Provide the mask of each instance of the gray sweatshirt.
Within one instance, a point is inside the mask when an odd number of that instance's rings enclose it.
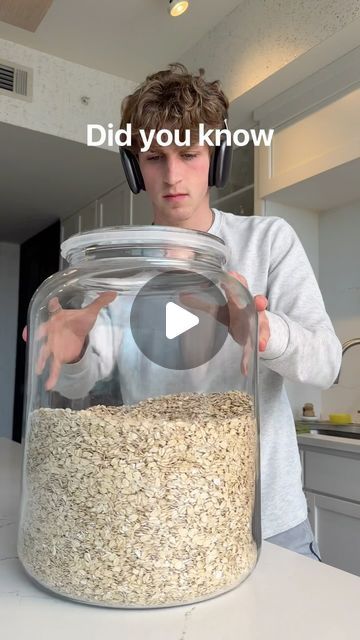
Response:
[[[229,256],[225,268],[245,276],[252,295],[262,294],[268,298],[268,316],[271,335],[266,350],[259,355],[259,390],[262,529],[263,538],[267,538],[292,528],[307,519],[307,507],[301,481],[301,468],[293,415],[284,385],[284,378],[326,389],[330,387],[336,378],[341,364],[341,346],[325,308],[321,293],[311,266],[301,243],[292,227],[281,217],[240,216],[213,209],[215,218],[209,232],[223,239],[228,248]],[[132,337],[130,328],[120,332],[119,324],[124,327],[124,318],[117,322],[116,315],[119,306],[116,299],[105,311],[108,320],[95,325],[90,334],[89,348],[78,363],[63,366],[56,390],[68,398],[85,397],[96,382],[109,376],[117,362],[120,379],[121,393],[124,403],[134,403],[146,397],[189,390],[189,372],[178,372],[171,377],[167,370],[149,361],[138,349]],[[232,389],[239,375],[238,351],[232,347],[230,335],[223,348],[211,361],[200,367],[204,382],[202,391],[207,392]]]

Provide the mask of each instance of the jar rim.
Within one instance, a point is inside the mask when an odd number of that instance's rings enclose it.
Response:
[[[227,256],[227,248],[223,240],[219,237],[207,232],[169,226],[153,225],[118,225],[120,226],[107,227],[78,233],[73,235],[61,243],[61,255],[66,261],[73,252],[83,251],[90,248],[109,246],[120,246],[132,244],[164,242],[175,245],[179,245],[201,250],[212,250],[221,255],[225,260]]]

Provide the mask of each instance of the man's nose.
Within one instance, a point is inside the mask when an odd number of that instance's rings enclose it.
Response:
[[[177,158],[167,158],[165,166],[165,182],[168,184],[174,184],[178,183],[181,179],[181,164]]]

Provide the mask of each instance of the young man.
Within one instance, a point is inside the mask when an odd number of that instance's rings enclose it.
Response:
[[[318,558],[318,553],[307,517],[307,506],[301,483],[301,470],[293,417],[284,386],[284,378],[313,385],[325,389],[331,386],[339,371],[341,360],[341,346],[326,311],[318,285],[302,245],[290,225],[279,217],[239,216],[210,208],[208,178],[212,147],[197,145],[195,137],[191,146],[152,147],[146,152],[139,151],[139,131],[164,128],[196,131],[202,121],[209,128],[224,128],[224,121],[227,117],[228,101],[217,82],[206,82],[202,74],[192,76],[183,65],[170,65],[170,69],[153,74],[123,103],[121,128],[131,122],[133,138],[132,151],[137,157],[145,188],[153,208],[154,224],[209,232],[223,239],[229,250],[227,270],[248,287],[255,300],[259,321],[259,364],[261,435],[262,530],[264,538],[313,558]],[[93,329],[100,311],[115,300],[112,293],[105,293],[82,310],[64,310],[55,299],[49,311],[56,311],[40,332],[48,338],[39,356],[38,373],[42,371],[48,358],[52,358],[51,370],[47,385],[70,397],[86,394],[98,379],[106,377],[111,371],[116,358],[128,358],[125,364],[131,368],[133,355],[125,344],[116,353],[107,346],[104,332],[100,338]],[[121,384],[124,402],[132,402],[137,391],[125,379]],[[143,379],[158,379],[161,390],[161,367],[154,374],[151,364],[144,362]]]

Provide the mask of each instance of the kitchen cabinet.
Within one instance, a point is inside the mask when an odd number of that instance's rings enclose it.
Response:
[[[254,145],[250,143],[244,147],[235,147],[233,150],[233,158],[230,176],[227,185],[221,189],[213,187],[210,191],[210,205],[215,208],[240,215],[254,215]]]
[[[360,46],[346,55],[330,64],[255,110],[254,117],[260,128],[274,129],[271,147],[262,145],[256,149],[259,171],[259,198],[268,198],[291,205],[300,206],[306,201],[309,208],[320,210],[330,208],[333,201],[325,191],[337,180],[342,181],[341,194],[336,194],[336,207],[343,202],[354,200],[360,193],[358,177],[360,166],[360,89],[359,82]]]
[[[360,504],[326,495],[314,493],[307,491],[306,495],[308,506],[309,520],[312,526],[324,562],[338,568],[360,576]]]
[[[61,226],[61,243],[74,234],[79,233],[80,229],[80,216],[76,213],[62,221]],[[60,254],[59,261],[59,269],[62,270],[67,266],[67,263]]]
[[[97,222],[97,205],[96,200],[80,210],[77,214],[79,231],[84,232],[92,230],[96,226]]]
[[[131,224],[136,225],[151,224],[153,219],[151,203],[148,196],[145,191],[141,191],[135,195],[129,189],[127,182],[123,182],[122,184],[108,192],[97,200],[98,212],[97,227],[114,227],[124,224]]]
[[[69,237],[79,232],[79,224],[80,226],[79,215],[75,214],[63,220],[61,226],[61,243]]]
[[[152,207],[146,192],[142,191],[138,194],[133,194],[128,187],[127,182],[124,182],[101,196],[81,209],[62,221],[62,226],[61,241],[65,240],[72,235],[76,233],[110,226],[129,225],[140,225],[151,224],[153,218],[152,211]]]
[[[307,434],[298,435],[298,439],[303,475],[303,485],[308,505],[309,519],[324,562],[338,568],[360,576],[360,440],[323,435]]]
[[[88,231],[96,227],[97,223],[97,203],[94,201],[62,221],[61,228],[61,243],[65,240],[76,233]]]
[[[93,228],[100,227],[108,227],[129,224],[130,220],[130,205],[129,190],[125,182],[110,191],[97,200],[98,218]]]

